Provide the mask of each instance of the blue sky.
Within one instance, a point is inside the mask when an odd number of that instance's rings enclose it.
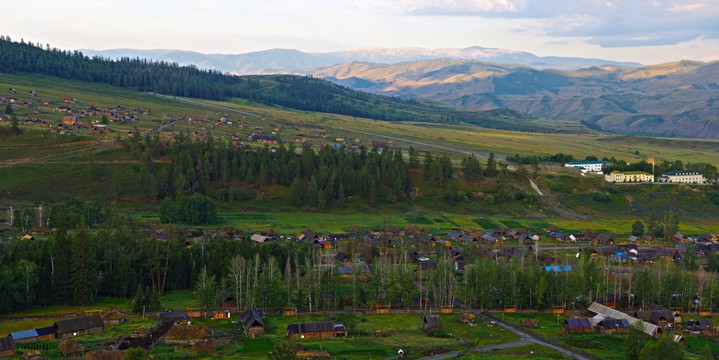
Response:
[[[88,48],[97,49],[123,48],[191,50],[208,53],[240,53],[275,48],[293,48],[310,52],[343,50],[375,46],[391,48],[400,47],[440,48],[478,46],[526,51],[542,56],[581,56],[652,64],[685,59],[706,61],[719,60],[719,0],[372,0],[239,0],[235,1],[85,0],[27,0],[7,2],[0,13],[0,34],[68,49]]]

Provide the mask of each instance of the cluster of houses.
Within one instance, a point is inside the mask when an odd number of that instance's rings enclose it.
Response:
[[[716,334],[718,329],[714,327],[710,318],[692,319],[682,323],[681,310],[671,310],[654,303],[646,310],[637,310],[630,313],[622,312],[594,301],[588,308],[587,313],[592,317],[581,317],[573,316],[565,320],[563,324],[563,332],[589,332],[598,331],[604,333],[627,333],[630,327],[638,323],[639,329],[647,335],[653,337],[660,336],[664,329],[681,329],[687,333],[694,334],[703,334],[707,335]],[[674,340],[679,342],[683,340],[680,336],[675,336]]]
[[[575,168],[580,170],[581,174],[593,174],[600,175],[604,174],[605,181],[613,183],[645,183],[649,182],[668,183],[699,184],[706,184],[706,179],[700,172],[689,170],[674,170],[663,174],[656,179],[654,175],[646,172],[638,171],[612,171],[607,174],[603,173],[604,168],[610,164],[606,161],[581,161],[577,162],[569,162],[564,165],[568,168]]]

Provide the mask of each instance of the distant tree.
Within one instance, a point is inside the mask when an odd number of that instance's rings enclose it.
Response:
[[[295,177],[291,185],[290,190],[290,205],[297,207],[301,207],[304,202],[304,190],[301,181],[299,177]]]
[[[337,206],[340,208],[345,208],[346,204],[345,203],[345,195],[344,186],[341,184],[340,184],[338,192],[337,201]]]
[[[665,240],[669,240],[678,232],[679,222],[679,218],[677,213],[672,210],[669,210],[663,214],[661,221],[663,233]]]
[[[101,124],[106,125],[109,123],[108,119],[106,115],[103,115],[101,119]]]
[[[698,258],[697,251],[698,250],[697,245],[693,242],[689,242],[686,247],[683,253],[683,258],[682,263],[683,261],[684,266],[690,270],[694,271],[698,269],[698,265],[697,262]]]
[[[411,146],[409,147],[408,154],[409,158],[408,165],[409,168],[417,168],[420,166],[419,155],[418,151]]]
[[[273,349],[268,355],[268,360],[293,360],[297,359],[296,355],[297,351],[294,344],[289,341],[283,341],[275,345]]]
[[[35,209],[29,207],[24,209],[15,215],[14,225],[15,229],[25,233],[29,231],[34,227],[36,218],[36,213]]]
[[[37,284],[39,280],[37,271],[38,271],[37,265],[33,262],[24,259],[19,262],[17,267],[25,288],[25,302],[26,308],[30,306],[32,295],[32,287]]]
[[[627,360],[639,360],[641,352],[644,347],[644,338],[645,336],[642,330],[642,322],[638,321],[630,327],[629,332],[624,341],[624,354]]]
[[[12,115],[11,122],[12,122],[12,126],[11,129],[13,134],[18,135],[22,134],[22,130],[19,127],[19,121],[17,117],[18,116]]]
[[[485,172],[484,172],[487,177],[496,177],[498,174],[497,164],[494,153],[490,153],[488,158],[487,165]]]
[[[198,277],[196,284],[195,289],[197,296],[202,308],[205,310],[213,309],[215,307],[217,286],[215,277],[208,275],[207,269],[205,266],[201,271]]]
[[[707,264],[708,270],[715,273],[719,272],[719,252],[711,252],[707,257]]]
[[[9,104],[7,104],[5,108],[5,114],[9,116],[14,115],[14,112],[11,105]]]
[[[642,222],[638,220],[633,223],[631,234],[635,236],[640,237],[644,235],[645,229],[643,222]]]
[[[673,340],[673,335],[670,333],[664,335],[659,341],[647,344],[641,352],[639,359],[644,360],[653,360],[657,359],[668,360],[682,360],[686,358],[684,351],[681,344]]]
[[[87,255],[93,253],[91,236],[87,231],[85,223],[81,222],[77,227],[75,239],[72,246],[72,256],[71,260],[72,268],[72,277],[73,299],[76,304],[86,305],[92,302],[93,298],[93,275],[94,273],[92,263],[94,257]]]
[[[598,161],[598,158],[596,156],[590,155],[585,158],[585,161]]]
[[[472,154],[462,158],[462,170],[467,181],[475,181],[479,179],[482,175],[481,171],[482,171],[480,164],[476,157]]]

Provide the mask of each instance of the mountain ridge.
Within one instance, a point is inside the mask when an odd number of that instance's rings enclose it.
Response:
[[[414,48],[388,48],[374,47],[328,52],[304,52],[299,50],[277,48],[238,54],[206,54],[193,51],[162,49],[143,50],[139,49],[112,49],[104,50],[80,49],[85,55],[114,58],[127,57],[133,58],[137,57],[177,63],[181,65],[189,65],[236,74],[260,74],[293,73],[306,69],[331,66],[353,61],[364,61],[393,64],[403,62],[444,58],[486,61],[509,64],[520,64],[540,69],[553,68],[570,70],[599,65],[638,66],[642,64],[631,62],[623,62],[590,58],[548,56],[543,57],[527,52],[503,49],[472,46],[464,48],[440,48],[436,49]]]

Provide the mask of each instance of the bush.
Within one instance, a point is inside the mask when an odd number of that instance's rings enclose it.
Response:
[[[719,206],[719,193],[713,191],[707,193],[707,199],[708,199],[714,204],[718,206]]]
[[[231,201],[243,201],[251,199],[254,197],[252,193],[246,189],[244,188],[237,188],[231,187],[228,192],[228,199]]]
[[[592,194],[592,198],[596,201],[603,202],[607,202],[611,200],[611,197],[609,193],[605,192],[597,191],[599,192],[595,192]]]

